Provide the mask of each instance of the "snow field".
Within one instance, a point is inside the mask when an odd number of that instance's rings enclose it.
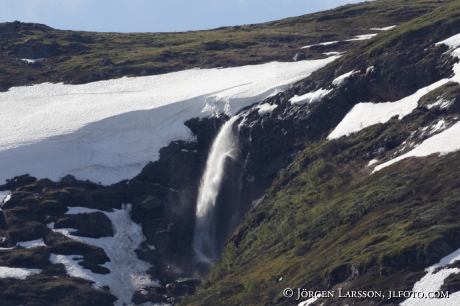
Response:
[[[449,81],[449,79],[444,79],[418,90],[417,92],[396,102],[374,103],[359,103],[354,106],[328,137],[328,139],[336,139],[361,130],[369,126],[379,123],[385,123],[393,117],[397,115],[399,119],[409,114],[417,107],[417,103],[420,98],[427,93],[443,85]]]
[[[114,237],[91,238],[80,236],[75,236],[69,233],[75,229],[52,229],[54,231],[59,232],[72,239],[102,248],[110,259],[110,261],[100,266],[108,268],[111,272],[105,275],[94,273],[82,267],[78,263],[83,260],[82,255],[61,255],[51,254],[50,259],[51,263],[60,263],[64,264],[68,275],[86,279],[95,282],[94,287],[99,288],[103,286],[109,286],[111,291],[118,299],[115,303],[116,306],[128,305],[132,305],[131,299],[135,291],[140,290],[144,287],[149,286],[159,286],[158,281],[152,281],[146,272],[152,265],[138,259],[134,251],[146,239],[142,232],[141,226],[132,221],[130,217],[131,205],[124,205],[122,209],[111,212],[101,211],[111,220],[114,231]],[[89,213],[99,211],[83,207],[69,207],[67,214]],[[53,228],[54,224],[47,225]]]
[[[460,260],[460,249],[443,258],[436,264],[425,269],[428,273],[420,280],[414,284],[412,291],[417,292],[422,292],[425,294],[432,292],[439,291],[445,280],[450,274],[456,274],[460,272],[460,268],[442,268],[447,265],[459,260]],[[411,298],[407,299],[399,305],[406,306],[435,306],[439,305],[448,306],[455,306],[460,305],[460,292],[449,294],[449,298],[439,299],[433,299]],[[438,270],[439,268],[443,269]]]
[[[345,40],[346,41],[357,41],[366,40],[370,39],[378,34],[379,33],[374,33],[370,34],[367,34],[354,36],[356,37],[351,39]]]
[[[417,92],[396,102],[376,103],[360,103],[354,106],[350,112],[345,117],[328,137],[328,139],[334,139],[354,133],[374,124],[387,122],[392,117],[397,115],[399,119],[411,113],[417,106],[418,100],[425,94],[441,86],[450,81],[460,83],[460,66],[457,62],[453,68],[454,75],[448,79],[443,79],[417,91]],[[458,122],[448,129],[427,139],[418,146],[405,154],[375,167],[374,172],[379,170],[407,157],[414,156],[423,157],[435,153],[446,154],[460,149],[460,125]],[[451,56],[460,57],[460,49],[452,49],[460,45],[460,33],[436,44],[445,44],[451,48]],[[439,121],[436,126],[432,127],[430,134],[434,134],[436,131],[444,129],[444,122]],[[444,106],[449,101],[438,101],[437,104]]]
[[[27,173],[38,178],[48,178],[55,181],[70,173],[80,180],[89,180],[107,185],[135,176],[148,162],[157,160],[160,148],[166,146],[173,140],[194,141],[192,133],[183,123],[190,118],[210,116],[218,112],[223,112],[231,116],[244,107],[261,101],[272,94],[288,88],[290,84],[303,78],[339,57],[332,56],[325,59],[287,63],[274,62],[266,64],[224,69],[189,70],[154,76],[103,81],[83,85],[43,84],[25,87],[15,87],[4,93],[0,93],[1,120],[0,136],[0,184],[9,178]]]
[[[320,100],[330,92],[333,90],[331,90],[319,89],[319,90],[305,94],[301,96],[296,95],[289,100],[290,101],[292,105],[299,104],[305,104],[312,103],[316,102]]]

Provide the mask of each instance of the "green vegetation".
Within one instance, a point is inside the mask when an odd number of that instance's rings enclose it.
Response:
[[[373,152],[380,147],[387,147],[387,157],[395,152],[390,147],[396,147],[426,120],[428,113],[418,112],[409,120],[392,120],[386,124],[372,126],[348,138],[308,144],[306,148],[272,185],[265,200],[229,238],[221,260],[214,266],[201,291],[196,295],[185,300],[183,305],[274,305],[289,304],[289,300],[282,297],[282,290],[287,287],[325,290],[340,284],[354,290],[409,290],[413,284],[409,280],[425,268],[460,246],[458,235],[460,217],[458,206],[460,199],[460,154],[456,153],[439,158],[435,156],[406,159],[371,175],[372,167],[367,166]],[[352,267],[359,273],[353,274]]]

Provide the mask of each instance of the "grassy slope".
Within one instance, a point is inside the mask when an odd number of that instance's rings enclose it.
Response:
[[[155,74],[197,67],[204,68],[224,66],[235,66],[261,63],[274,60],[291,61],[294,54],[300,51],[299,47],[327,41],[350,39],[355,35],[370,33],[369,27],[379,27],[402,23],[438,7],[444,3],[422,0],[404,2],[397,0],[387,0],[345,6],[332,10],[260,24],[228,27],[205,31],[192,31],[180,33],[112,33],[78,32],[81,36],[90,36],[93,43],[82,43],[88,50],[78,52],[64,51],[39,64],[29,65],[13,59],[18,57],[18,50],[7,55],[5,50],[11,50],[13,45],[24,44],[25,39],[33,38],[44,44],[57,43],[63,48],[69,47],[72,42],[68,37],[74,32],[57,30],[42,25],[26,24],[0,24],[0,27],[8,27],[22,36],[18,38],[2,38],[1,45],[0,68],[5,68],[7,73],[0,72],[0,83],[5,88],[48,81],[55,82],[64,80],[70,83],[80,83],[128,75]],[[329,47],[323,50],[302,50],[310,58],[323,57],[322,52],[332,50],[337,47],[341,51],[346,51],[360,42],[352,42]],[[102,58],[110,58],[115,64],[103,67],[99,64]],[[63,61],[66,55],[72,56],[69,60]]]
[[[263,204],[248,216],[247,220],[229,238],[221,261],[215,265],[202,290],[198,295],[185,301],[183,305],[263,305],[295,303],[282,297],[282,289],[287,288],[331,289],[334,285],[364,290],[410,290],[419,271],[460,246],[458,234],[460,222],[459,200],[460,154],[456,153],[439,158],[433,156],[421,159],[406,159],[371,176],[367,165],[374,151],[395,141],[400,143],[409,136],[410,132],[425,124],[431,115],[418,111],[406,120],[392,120],[388,124],[372,126],[347,139],[310,144],[297,159],[272,185]],[[460,3],[453,3],[361,45],[340,59],[341,63],[359,58],[365,59],[379,53],[401,40],[441,20],[448,28],[460,21]],[[350,272],[352,264],[359,268],[361,276],[351,281]],[[326,305],[338,302],[325,299]]]

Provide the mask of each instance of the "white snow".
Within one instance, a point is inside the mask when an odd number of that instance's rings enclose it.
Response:
[[[373,160],[370,160],[367,166],[369,167],[370,166],[378,162],[379,161],[375,159],[371,159]]]
[[[350,112],[345,117],[328,137],[328,139],[333,139],[359,131],[368,126],[379,123],[385,123],[392,117],[397,115],[399,119],[411,113],[417,106],[418,100],[425,94],[441,86],[450,81],[460,83],[460,66],[458,62],[453,68],[454,75],[448,79],[443,79],[417,91],[417,92],[396,102],[376,103],[360,103],[354,106]],[[427,156],[434,153],[446,154],[460,149],[460,123],[457,123],[448,129],[445,129],[445,121],[439,121],[427,131],[429,135],[441,132],[427,139],[407,153],[379,165],[375,167],[374,172],[378,171],[398,161],[411,156],[420,157]],[[452,56],[460,57],[460,49],[453,49],[460,45],[460,33],[436,44],[445,44],[451,48],[450,52]],[[446,101],[439,100],[435,104],[443,107],[447,107]]]
[[[379,33],[374,33],[370,34],[367,34],[354,36],[356,37],[351,39],[345,40],[346,41],[357,41],[366,40],[370,39],[378,34]]]
[[[0,205],[2,205],[2,206],[9,200],[11,191],[7,190],[5,191],[0,191]]]
[[[81,214],[88,213],[99,212],[100,210],[84,207],[68,207],[67,206],[68,210],[65,214]]]
[[[330,92],[333,90],[331,89],[332,90],[320,89],[319,90],[305,94],[301,96],[296,95],[289,100],[293,105],[297,104],[301,104],[312,103],[319,101]]]
[[[332,83],[333,85],[338,86],[342,84],[345,80],[347,78],[357,73],[359,73],[359,71],[357,71],[353,70],[338,77],[333,80]]]
[[[266,64],[224,69],[188,70],[161,75],[103,81],[81,85],[45,84],[23,87],[13,87],[8,92],[0,93],[0,123],[0,183],[6,179],[26,173],[39,178],[47,178],[56,181],[68,174],[74,175],[77,179],[93,181],[108,185],[137,175],[146,163],[158,159],[160,148],[166,146],[173,140],[194,140],[192,133],[183,123],[190,118],[209,116],[220,111],[232,116],[241,108],[258,102],[277,91],[286,90],[290,84],[305,77],[339,57],[333,56],[326,59],[288,63],[271,62]]]
[[[34,274],[38,274],[42,272],[42,270],[38,269],[15,268],[5,267],[0,267],[0,278],[11,278],[24,279],[28,276]]]
[[[435,44],[436,46],[439,45],[443,44],[447,45],[450,49],[457,48],[459,45],[460,47],[460,34],[457,34],[447,39],[442,41]]]
[[[338,51],[333,51],[329,52],[325,52],[322,54],[329,56],[336,55],[340,55],[345,53],[345,51],[340,52]]]
[[[329,42],[325,42],[312,45],[309,45],[301,47],[301,49],[311,48],[309,47],[314,46],[323,45],[323,46],[335,44],[339,42],[340,41],[331,41]]]
[[[44,242],[43,238],[41,238],[36,240],[24,242],[18,242],[17,245],[26,248],[32,248],[42,246],[46,246]]]
[[[267,113],[271,113],[277,106],[276,104],[271,105],[267,103],[257,106],[259,116],[261,116]]]
[[[460,249],[443,258],[436,264],[425,269],[428,273],[420,280],[414,284],[412,291],[421,292],[425,293],[439,291],[445,280],[449,275],[460,272],[460,268],[445,268],[435,272],[435,270],[439,268],[455,262],[455,261],[460,260]],[[410,298],[401,303],[402,306],[435,306],[439,305],[448,306],[455,306],[460,305],[460,292],[449,294],[449,298],[437,299],[415,298]]]
[[[383,31],[389,30],[397,26],[395,25],[391,25],[393,26],[389,26],[381,28],[370,28],[370,30]]]
[[[312,297],[314,298],[311,298],[298,304],[298,306],[307,306],[311,304],[312,304],[318,300],[318,298],[316,297]]]
[[[431,154],[436,153],[446,154],[460,149],[460,122],[455,124],[451,127],[440,133],[429,138],[424,141],[418,146],[412,150],[403,155],[379,165],[374,169],[374,172],[378,171],[398,161],[408,157],[422,157],[427,156]]]
[[[34,63],[39,62],[44,60],[44,58],[40,58],[36,59],[22,59],[20,60],[28,63]]]
[[[64,263],[67,273],[71,276],[80,277],[95,282],[94,287],[101,287],[105,285],[110,287],[112,293],[119,298],[114,304],[118,306],[125,305],[131,305],[131,298],[135,291],[147,286],[158,286],[159,283],[150,279],[146,272],[151,266],[147,263],[138,259],[134,251],[145,239],[142,231],[141,226],[132,221],[130,217],[131,205],[125,205],[122,209],[111,212],[107,212],[101,211],[111,220],[115,233],[114,237],[103,237],[98,239],[78,236],[78,237],[68,233],[70,229],[53,230],[64,232],[66,236],[104,249],[111,261],[101,265],[107,268],[112,272],[105,275],[93,273],[89,270],[85,269],[77,263],[83,259],[81,255],[61,255],[51,254],[50,260],[54,263]],[[72,207],[67,214],[72,213],[91,212],[98,211],[82,207]]]
[[[437,88],[448,82],[450,79],[443,79],[419,90],[415,93],[396,102],[374,103],[359,103],[355,105],[328,137],[328,139],[335,139],[361,130],[369,126],[379,123],[385,123],[392,117],[397,115],[399,119],[409,114],[417,107],[417,103],[420,98],[428,92]]]

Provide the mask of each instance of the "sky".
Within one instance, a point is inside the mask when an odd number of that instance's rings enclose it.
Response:
[[[350,3],[362,2],[364,0],[0,0],[0,23],[15,21],[42,23],[57,29],[108,32],[168,32],[211,29],[218,27],[259,23],[321,11]]]

